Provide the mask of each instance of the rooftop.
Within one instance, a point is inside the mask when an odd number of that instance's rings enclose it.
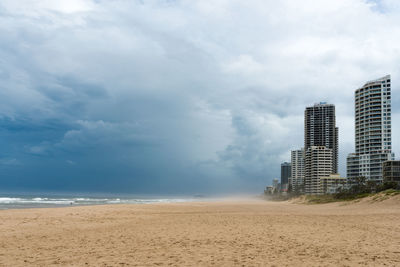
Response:
[[[379,83],[383,81],[385,81],[391,78],[390,74],[385,76],[384,77],[373,80],[368,81],[362,86],[364,87],[370,85],[370,84]]]

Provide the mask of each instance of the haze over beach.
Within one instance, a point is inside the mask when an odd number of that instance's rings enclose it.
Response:
[[[167,265],[183,266],[236,265],[302,265],[387,265],[399,265],[400,162],[395,160],[400,151],[400,108],[400,2],[392,0],[363,0],[281,1],[259,0],[238,1],[138,0],[1,0],[0,9],[0,266]],[[318,175],[311,177],[313,167]],[[302,166],[293,173],[294,166]]]

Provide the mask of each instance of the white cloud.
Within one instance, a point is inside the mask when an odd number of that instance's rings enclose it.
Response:
[[[2,6],[6,8],[7,11],[13,14],[24,15],[39,17],[40,15],[44,15],[47,11],[54,11],[62,13],[69,14],[79,12],[86,12],[91,10],[95,7],[93,1],[81,0],[25,0],[16,1],[10,0],[2,0]]]

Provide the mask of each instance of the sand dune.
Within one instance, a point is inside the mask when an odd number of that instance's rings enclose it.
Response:
[[[90,206],[46,209],[6,210],[0,212],[0,266],[49,266],[53,265],[76,266],[140,266],[161,265],[184,266],[294,266],[352,266],[356,265],[393,266],[400,266],[400,197],[395,197],[388,200],[377,202],[363,201],[351,204],[336,203],[316,205],[295,204],[286,202],[269,202],[260,200],[167,204]]]

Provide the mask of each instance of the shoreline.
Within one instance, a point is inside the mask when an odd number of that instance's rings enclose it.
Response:
[[[113,205],[126,204],[138,205],[139,204],[177,203],[204,202],[213,202],[224,201],[232,199],[240,199],[245,200],[258,199],[262,199],[262,196],[258,195],[240,195],[234,196],[230,195],[224,196],[196,197],[185,197],[179,196],[171,197],[129,197],[131,198],[114,196],[113,198],[101,197],[99,196],[94,198],[89,196],[70,196],[69,198],[63,197],[32,196],[28,197],[20,196],[10,196],[9,195],[0,197],[0,210],[22,209],[43,208],[55,208],[83,206]]]
[[[132,205],[140,204],[173,203],[183,203],[187,202],[200,201],[208,201],[213,199],[179,198],[112,198],[108,198],[72,197],[68,199],[64,198],[58,198],[36,197],[32,198],[10,197],[0,197],[0,210],[22,209],[41,208],[55,208],[83,206],[113,205],[124,204],[134,204]]]

